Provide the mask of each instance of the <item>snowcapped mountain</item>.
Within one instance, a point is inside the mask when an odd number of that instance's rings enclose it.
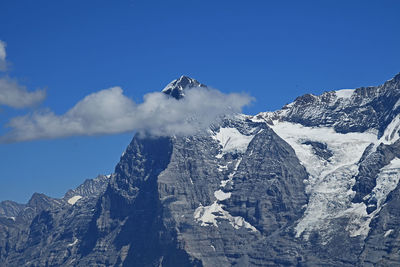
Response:
[[[203,87],[207,87],[196,80],[192,78],[183,75],[180,78],[173,81],[166,86],[162,91],[162,92],[175,98],[179,100],[185,96],[184,91],[186,88]]]
[[[225,119],[217,125],[213,125],[206,134],[192,136],[150,137],[135,135],[116,167],[114,175],[98,177],[67,193],[63,199],[52,199],[39,194],[27,204],[31,209],[8,202],[0,205],[0,265],[11,266],[290,266],[400,266],[400,189],[399,185],[400,175],[400,74],[380,86],[328,92],[318,96],[308,94],[298,98],[278,111],[261,113],[255,116],[239,115]],[[205,87],[194,79],[183,76],[168,85],[162,92],[180,100],[191,87]],[[35,210],[25,214],[23,210]]]

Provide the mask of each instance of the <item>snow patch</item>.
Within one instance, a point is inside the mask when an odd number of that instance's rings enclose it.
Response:
[[[218,167],[218,171],[220,171],[220,172],[229,168],[228,167],[227,165],[219,165]]]
[[[242,158],[239,158],[235,164],[233,171],[228,175],[228,179],[224,180],[221,181],[220,187],[225,187],[228,183],[229,181],[232,185],[233,183],[233,176],[235,175],[238,168],[242,160]]]
[[[233,216],[228,212],[223,209],[223,205],[215,201],[214,203],[208,206],[204,206],[200,205],[194,212],[194,219],[203,226],[213,226],[218,227],[217,219],[223,219],[228,220],[231,225],[236,229],[241,229],[239,228],[244,227],[249,230],[257,232],[257,229],[246,221],[245,221],[243,217],[239,216]]]
[[[351,133],[343,134],[335,132],[334,128],[326,127],[306,127],[296,123],[274,121],[274,125],[270,127],[295,150],[296,154],[309,173],[313,176],[324,176],[341,167],[357,163],[366,148],[369,144],[377,142],[377,138],[376,133],[365,132],[363,133]],[[302,144],[306,141],[313,141],[326,144],[328,149],[334,154],[328,163],[328,161],[317,156],[310,145]]]
[[[230,198],[231,197],[231,193],[230,192],[228,193],[223,192],[222,190],[217,190],[219,191],[215,191],[214,194],[215,198],[219,200],[220,201],[222,201]]]
[[[194,213],[194,217],[195,221],[201,224],[201,226],[213,226],[218,227],[218,219],[228,220],[231,225],[236,229],[243,227],[252,231],[257,232],[257,229],[249,223],[241,216],[232,216],[228,211],[224,210],[224,205],[218,202],[231,198],[231,193],[229,192],[227,193],[220,189],[216,191],[215,190],[214,195],[216,199],[212,204],[208,206],[203,206],[200,202],[200,206],[196,209]],[[221,187],[225,187],[228,182],[233,182],[233,175],[235,174],[242,159],[240,157],[235,164],[233,171],[228,175],[228,179],[221,181]]]
[[[77,239],[76,239],[71,243],[66,245],[69,247],[73,246],[77,244],[79,240]]]
[[[309,196],[309,202],[307,206],[303,217],[298,223],[295,229],[297,237],[302,236],[307,240],[311,231],[316,230],[320,230],[322,237],[329,237],[329,233],[331,228],[329,224],[332,219],[342,216],[353,216],[363,218],[366,213],[365,208],[356,206],[351,201],[354,194],[352,187],[355,182],[354,176],[358,173],[358,168],[357,164],[366,148],[369,144],[377,142],[377,137],[375,133],[351,133],[343,134],[335,132],[333,128],[323,127],[305,127],[299,124],[274,121],[274,125],[270,127],[293,148],[298,158],[309,174],[309,178],[305,180],[306,186],[306,191]],[[326,144],[328,148],[333,154],[329,161],[316,155],[311,147],[313,146],[302,144],[306,141],[313,141]],[[364,225],[360,220],[359,228]]]
[[[236,128],[220,128],[219,131],[212,136],[213,139],[219,142],[222,148],[221,153],[216,156],[217,158],[221,158],[224,154],[229,153],[244,153],[254,136],[252,135],[249,136],[241,134]]]
[[[366,237],[368,234],[370,229],[369,225],[372,218],[378,211],[376,210],[369,215],[366,210],[366,205],[363,203],[351,203],[349,208],[339,213],[335,218],[344,217],[348,217],[349,221],[346,227],[346,231],[348,231],[351,238],[352,237],[361,236]]]
[[[392,229],[390,229],[386,231],[384,235],[384,237],[386,237],[390,235],[394,230]]]
[[[337,97],[340,98],[348,99],[349,98],[353,95],[354,91],[354,89],[343,89],[335,91]]]
[[[75,195],[77,196],[74,196],[67,200],[69,201],[67,201],[70,205],[74,205],[78,200],[82,198],[83,197],[79,195]]]
[[[400,98],[395,104],[392,110],[396,110],[400,105]]]
[[[372,194],[376,197],[377,201],[377,207],[381,207],[385,201],[389,193],[394,190],[397,186],[399,182],[400,178],[400,158],[395,158],[386,166],[381,169],[376,180],[376,185],[372,191]]]
[[[217,203],[217,201],[215,201],[212,205],[206,206],[202,206],[202,204],[196,209],[194,213],[194,217],[196,221],[201,223],[201,226],[206,226],[213,225],[216,227],[218,227],[216,219],[219,216],[223,216],[224,210],[222,209],[222,205]]]
[[[384,132],[384,133],[379,141],[385,144],[391,144],[398,140],[399,139],[400,121],[400,114],[398,114],[386,128]]]
[[[230,180],[222,180],[220,186],[221,187],[225,187]]]

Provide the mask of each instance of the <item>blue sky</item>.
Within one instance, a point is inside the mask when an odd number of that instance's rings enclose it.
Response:
[[[328,1],[175,1],[137,1],[133,0],[109,1],[22,1],[5,0],[0,3],[0,40],[6,43],[7,70],[0,75],[24,85],[29,92],[45,89],[47,95],[42,102],[32,107],[16,108],[0,105],[0,135],[7,132],[6,124],[14,117],[48,109],[57,114],[63,114],[86,96],[117,85],[122,88],[126,97],[140,104],[144,94],[161,90],[167,83],[183,74],[190,76],[225,93],[248,93],[257,100],[243,111],[248,114],[278,109],[298,96],[307,93],[317,94],[330,90],[382,84],[400,71],[400,33],[399,1]],[[119,134],[87,137],[71,137],[56,139],[0,144],[0,200],[10,199],[26,203],[33,192],[41,192],[59,198],[70,188],[77,186],[85,179],[112,172],[122,153],[132,137],[132,133]]]

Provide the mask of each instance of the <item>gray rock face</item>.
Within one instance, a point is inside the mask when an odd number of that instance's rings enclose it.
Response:
[[[353,200],[355,202],[359,202],[363,201],[367,204],[371,205],[373,209],[371,211],[375,210],[376,206],[376,199],[372,196],[366,198],[367,195],[371,193],[373,189],[376,185],[376,180],[379,173],[382,168],[386,166],[395,158],[400,158],[400,141],[396,141],[394,144],[390,145],[381,144],[377,147],[375,152],[373,152],[367,156],[360,162],[358,175],[356,177],[356,182],[353,188],[356,194]]]
[[[0,202],[0,217],[16,217],[21,211],[25,206],[26,205],[22,204],[12,201],[7,201],[9,200]]]
[[[362,262],[364,266],[400,266],[400,240],[399,236],[400,214],[400,188],[398,185],[395,190],[391,192],[387,199],[387,203],[380,212],[380,216],[376,217],[371,223],[373,227],[367,239],[366,239],[364,248],[360,256],[360,262]]]
[[[248,148],[249,153],[245,153],[235,174],[232,180],[233,184],[231,189],[232,197],[226,200],[227,206],[227,210],[233,215],[238,215],[243,217],[262,233],[267,236],[283,228],[291,225],[303,215],[303,207],[307,202],[303,180],[308,178],[306,170],[300,163],[291,147],[273,132],[270,128],[266,127],[265,129],[254,137]]]
[[[330,151],[325,143],[322,143],[308,140],[302,143],[306,145],[311,145],[313,150],[316,155],[328,161],[330,161],[330,159],[333,155],[332,151]]]
[[[83,184],[79,185],[76,189],[70,190],[67,192],[63,198],[66,202],[67,201],[75,196],[79,196],[83,198],[88,197],[97,197],[106,190],[108,184],[111,177],[111,175],[100,175],[93,179],[86,179]]]
[[[136,134],[110,177],[102,176],[86,181],[76,189],[68,191],[63,199],[55,199],[36,193],[26,206],[6,201],[0,204],[0,266],[7,266],[369,266],[399,266],[400,181],[399,101],[399,75],[381,86],[357,89],[353,92],[328,92],[320,96],[304,95],[279,111],[251,116],[239,115],[233,118],[225,118],[221,124],[213,125],[207,134],[192,136],[154,137]],[[182,77],[168,85],[164,92],[178,99],[184,97],[184,88],[204,86],[189,77]]]

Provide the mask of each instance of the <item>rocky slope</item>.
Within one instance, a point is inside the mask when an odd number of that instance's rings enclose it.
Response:
[[[261,113],[255,116],[239,115],[224,119],[220,124],[212,126],[206,134],[193,136],[151,137],[136,134],[110,177],[101,176],[67,193],[63,199],[53,199],[37,194],[26,206],[9,202],[0,204],[0,266],[278,266],[400,266],[399,242],[400,202],[400,143],[399,138],[400,116],[400,74],[390,80],[380,86],[328,92],[319,96],[305,95],[278,111]],[[188,77],[183,76],[168,85],[163,92],[177,99],[184,97],[185,90],[203,85]]]

